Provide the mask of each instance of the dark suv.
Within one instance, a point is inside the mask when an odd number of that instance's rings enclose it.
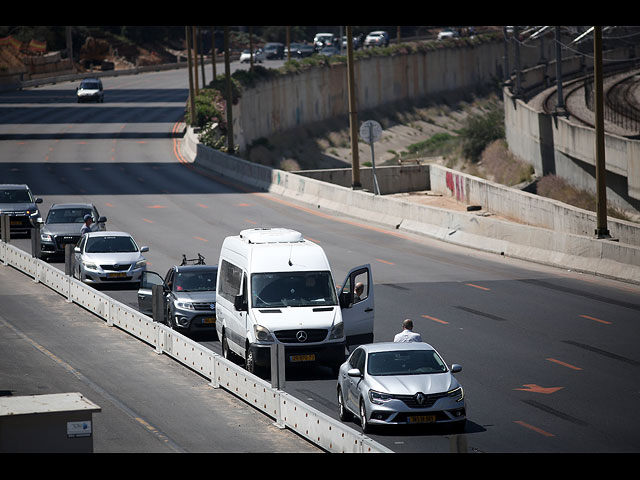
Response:
[[[151,314],[153,309],[152,304],[152,285],[162,285],[166,301],[165,321],[168,326],[179,331],[192,333],[202,331],[215,332],[216,313],[215,309],[216,299],[217,266],[209,266],[204,263],[204,258],[200,256],[193,265],[184,257],[182,264],[171,267],[163,279],[158,273],[150,271],[143,272],[138,295],[138,303],[139,309],[142,313]]]
[[[95,205],[82,203],[66,203],[64,204],[54,204],[49,210],[44,224],[41,229],[41,245],[40,258],[46,260],[54,256],[64,255],[66,244],[77,244],[80,238],[80,231],[84,223],[84,216],[88,214],[92,216],[93,224],[91,225],[92,231],[106,231],[105,221],[107,221],[106,217],[101,217]]]
[[[42,199],[33,196],[28,186],[23,184],[5,184],[0,186],[0,215],[8,214],[10,218],[10,232],[30,235],[32,229],[41,217],[37,204],[42,203]]]

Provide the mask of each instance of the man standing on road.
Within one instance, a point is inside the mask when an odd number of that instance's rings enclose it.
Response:
[[[413,323],[411,319],[405,319],[403,322],[403,330],[394,337],[394,342],[422,342],[421,335],[412,331],[413,327]]]
[[[85,233],[87,233],[92,231],[91,225],[93,221],[92,215],[88,214],[87,214],[83,217],[84,221],[84,225],[82,227],[80,232],[82,237]]]

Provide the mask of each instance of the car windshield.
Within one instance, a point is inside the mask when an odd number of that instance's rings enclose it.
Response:
[[[302,272],[254,273],[251,278],[252,307],[320,306],[332,306],[337,305],[337,298],[330,271],[309,271]]]
[[[81,84],[81,88],[84,89],[99,89],[99,86],[98,82],[84,82]]]
[[[0,203],[32,203],[33,201],[30,194],[28,190],[9,189],[7,190],[0,190]]]
[[[217,270],[209,270],[211,271],[189,272],[180,272],[176,275],[174,283],[174,290],[181,292],[216,291],[216,284]]]
[[[138,251],[137,245],[131,237],[123,236],[99,236],[88,238],[85,250],[88,253],[125,253]]]
[[[369,375],[376,376],[401,375],[409,375],[426,374],[443,373],[447,371],[447,367],[439,355],[433,350],[402,350],[399,351],[371,352],[368,356],[368,363],[367,370]]]
[[[86,208],[57,208],[49,211],[46,221],[47,224],[74,223],[84,223],[83,217],[87,214],[91,214],[91,210]]]

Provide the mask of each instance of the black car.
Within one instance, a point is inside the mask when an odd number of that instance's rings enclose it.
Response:
[[[0,186],[0,215],[9,215],[10,233],[26,234],[30,236],[32,229],[41,217],[37,204],[43,203],[41,198],[35,198],[27,185],[21,184],[5,184]]]
[[[87,214],[91,215],[93,222],[91,226],[92,230],[98,230],[102,231],[106,230],[105,223],[107,221],[106,217],[100,216],[97,209],[94,204],[78,203],[66,203],[64,204],[54,204],[49,210],[45,222],[40,231],[41,241],[40,259],[48,260],[51,257],[65,255],[65,244],[77,244],[80,238],[80,231],[84,222],[84,218]]]
[[[285,52],[285,48],[284,44],[276,42],[267,43],[263,49],[265,53],[267,59],[283,59]]]

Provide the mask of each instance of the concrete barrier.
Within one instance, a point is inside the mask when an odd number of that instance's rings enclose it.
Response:
[[[385,224],[395,229],[421,234],[447,242],[498,254],[636,283],[640,283],[640,247],[618,241],[600,240],[588,236],[502,220],[469,212],[459,212],[414,203],[326,182],[250,162],[201,145],[191,129],[187,129],[182,144],[182,151],[188,160],[220,177],[262,191],[267,191],[308,204],[314,208],[343,213],[368,221]],[[495,195],[493,201],[508,204],[513,200]],[[558,216],[559,211],[551,211],[549,215]],[[522,208],[513,213],[523,212]]]

